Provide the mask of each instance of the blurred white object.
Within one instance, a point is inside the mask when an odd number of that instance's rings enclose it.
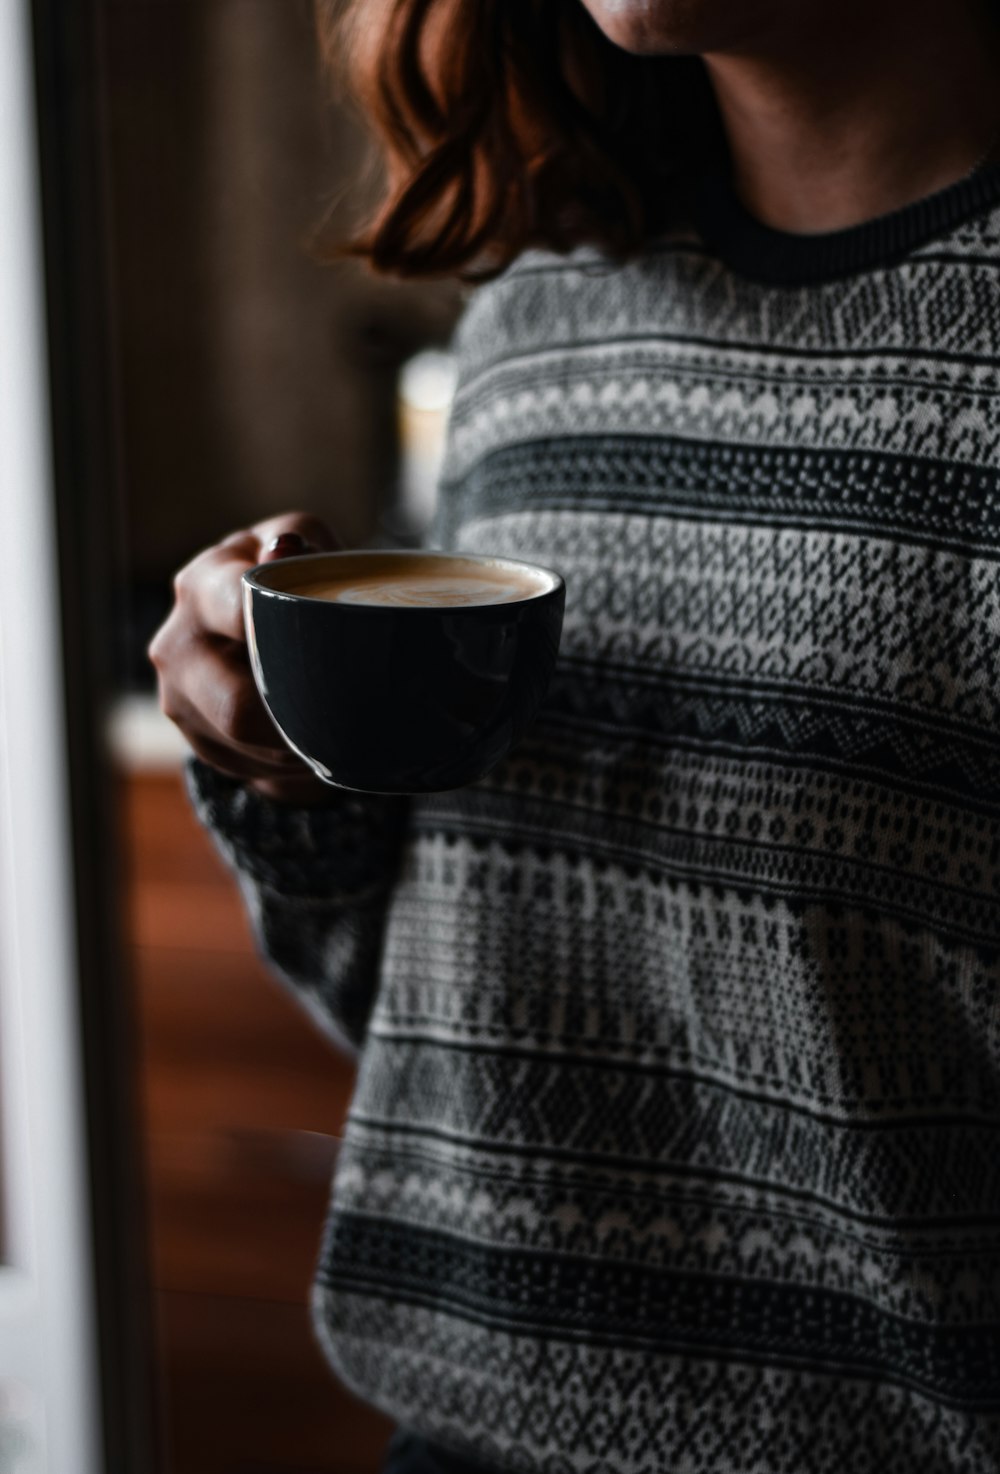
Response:
[[[0,1474],[44,1474],[40,1402],[26,1387],[18,1382],[0,1383]]]
[[[7,559],[0,587],[0,1229],[0,1419],[14,1474],[94,1474],[102,1467],[98,1406],[99,1362],[94,1310],[74,905],[56,547],[53,512],[49,400],[30,10],[27,0],[0,2],[0,394],[0,502]]]
[[[111,756],[119,767],[127,772],[176,770],[190,753],[190,749],[177,727],[163,715],[155,696],[131,695],[116,700],[109,714],[107,737]]]
[[[398,386],[398,415],[400,454],[399,496],[390,516],[391,530],[417,537],[422,536],[430,526],[434,515],[448,419],[456,388],[457,370],[455,355],[439,350],[425,350],[410,359],[401,367]]]

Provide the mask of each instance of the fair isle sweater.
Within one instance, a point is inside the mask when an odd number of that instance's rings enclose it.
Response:
[[[359,1071],[320,1255],[313,1306],[318,1334],[339,1377],[363,1397],[443,1446],[523,1474],[999,1474],[1000,1448],[1000,171],[985,171],[899,214],[835,236],[787,237],[755,224],[720,184],[704,190],[698,221],[622,266],[585,247],[566,257],[531,252],[473,298],[457,334],[460,375],[433,545],[534,560],[563,572],[569,595],[557,675],[535,726],[504,764],[471,788],[407,801],[349,795],[314,813],[277,809],[195,766],[195,802],[240,876],[263,950],[325,1028],[359,1046]]]

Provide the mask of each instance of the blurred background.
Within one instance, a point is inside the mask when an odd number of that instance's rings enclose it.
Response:
[[[154,1474],[359,1474],[377,1468],[389,1428],[335,1385],[314,1344],[305,1306],[352,1073],[256,961],[235,889],[189,813],[180,777],[184,746],[157,712],[145,646],[169,607],[171,574],[203,546],[267,514],[303,508],[326,516],[350,545],[410,545],[423,535],[433,511],[436,465],[454,379],[448,343],[461,300],[454,285],[387,285],[356,263],[318,264],[315,232],[344,237],[366,201],[366,140],[318,70],[311,0],[7,0],[0,38],[10,76],[0,75],[0,211],[13,226],[0,243],[0,308],[10,432],[0,454],[5,530],[19,529],[23,569],[0,601],[0,797],[8,800],[0,883],[0,993],[3,1234],[0,1238],[0,1470],[5,1474]],[[39,357],[36,382],[9,328],[15,315]],[[39,930],[66,941],[57,963],[40,951]],[[58,926],[52,919],[55,874],[65,879]],[[75,1418],[89,1431],[66,1463]],[[53,1284],[73,1271],[58,1305]]]
[[[133,619],[127,673],[138,688],[148,685],[144,641],[163,613],[168,575],[195,550],[249,521],[298,506],[328,515],[349,544],[416,533],[427,509],[414,460],[413,399],[435,402],[434,359],[418,356],[429,346],[446,347],[457,305],[453,285],[408,287],[382,282],[356,264],[317,265],[317,226],[327,241],[346,238],[370,192],[363,182],[366,140],[318,71],[312,0],[103,0],[100,84],[106,155],[107,228],[122,526]]]

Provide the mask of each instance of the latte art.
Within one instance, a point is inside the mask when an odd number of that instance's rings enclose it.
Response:
[[[550,582],[541,574],[500,563],[479,563],[459,558],[428,557],[399,558],[391,561],[381,558],[344,560],[346,567],[324,578],[298,582],[290,590],[299,595],[339,603],[400,608],[443,608],[512,603],[544,593]]]
[[[356,586],[342,586],[332,595],[338,602],[392,606],[450,607],[478,604],[506,603],[525,597],[524,585],[513,581],[505,585],[484,580],[429,578],[425,582],[407,581],[372,582]]]

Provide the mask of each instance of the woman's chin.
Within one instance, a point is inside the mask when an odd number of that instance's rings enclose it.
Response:
[[[701,54],[724,48],[746,32],[754,11],[774,8],[765,0],[580,0],[601,30],[617,47],[637,55],[670,55]]]

